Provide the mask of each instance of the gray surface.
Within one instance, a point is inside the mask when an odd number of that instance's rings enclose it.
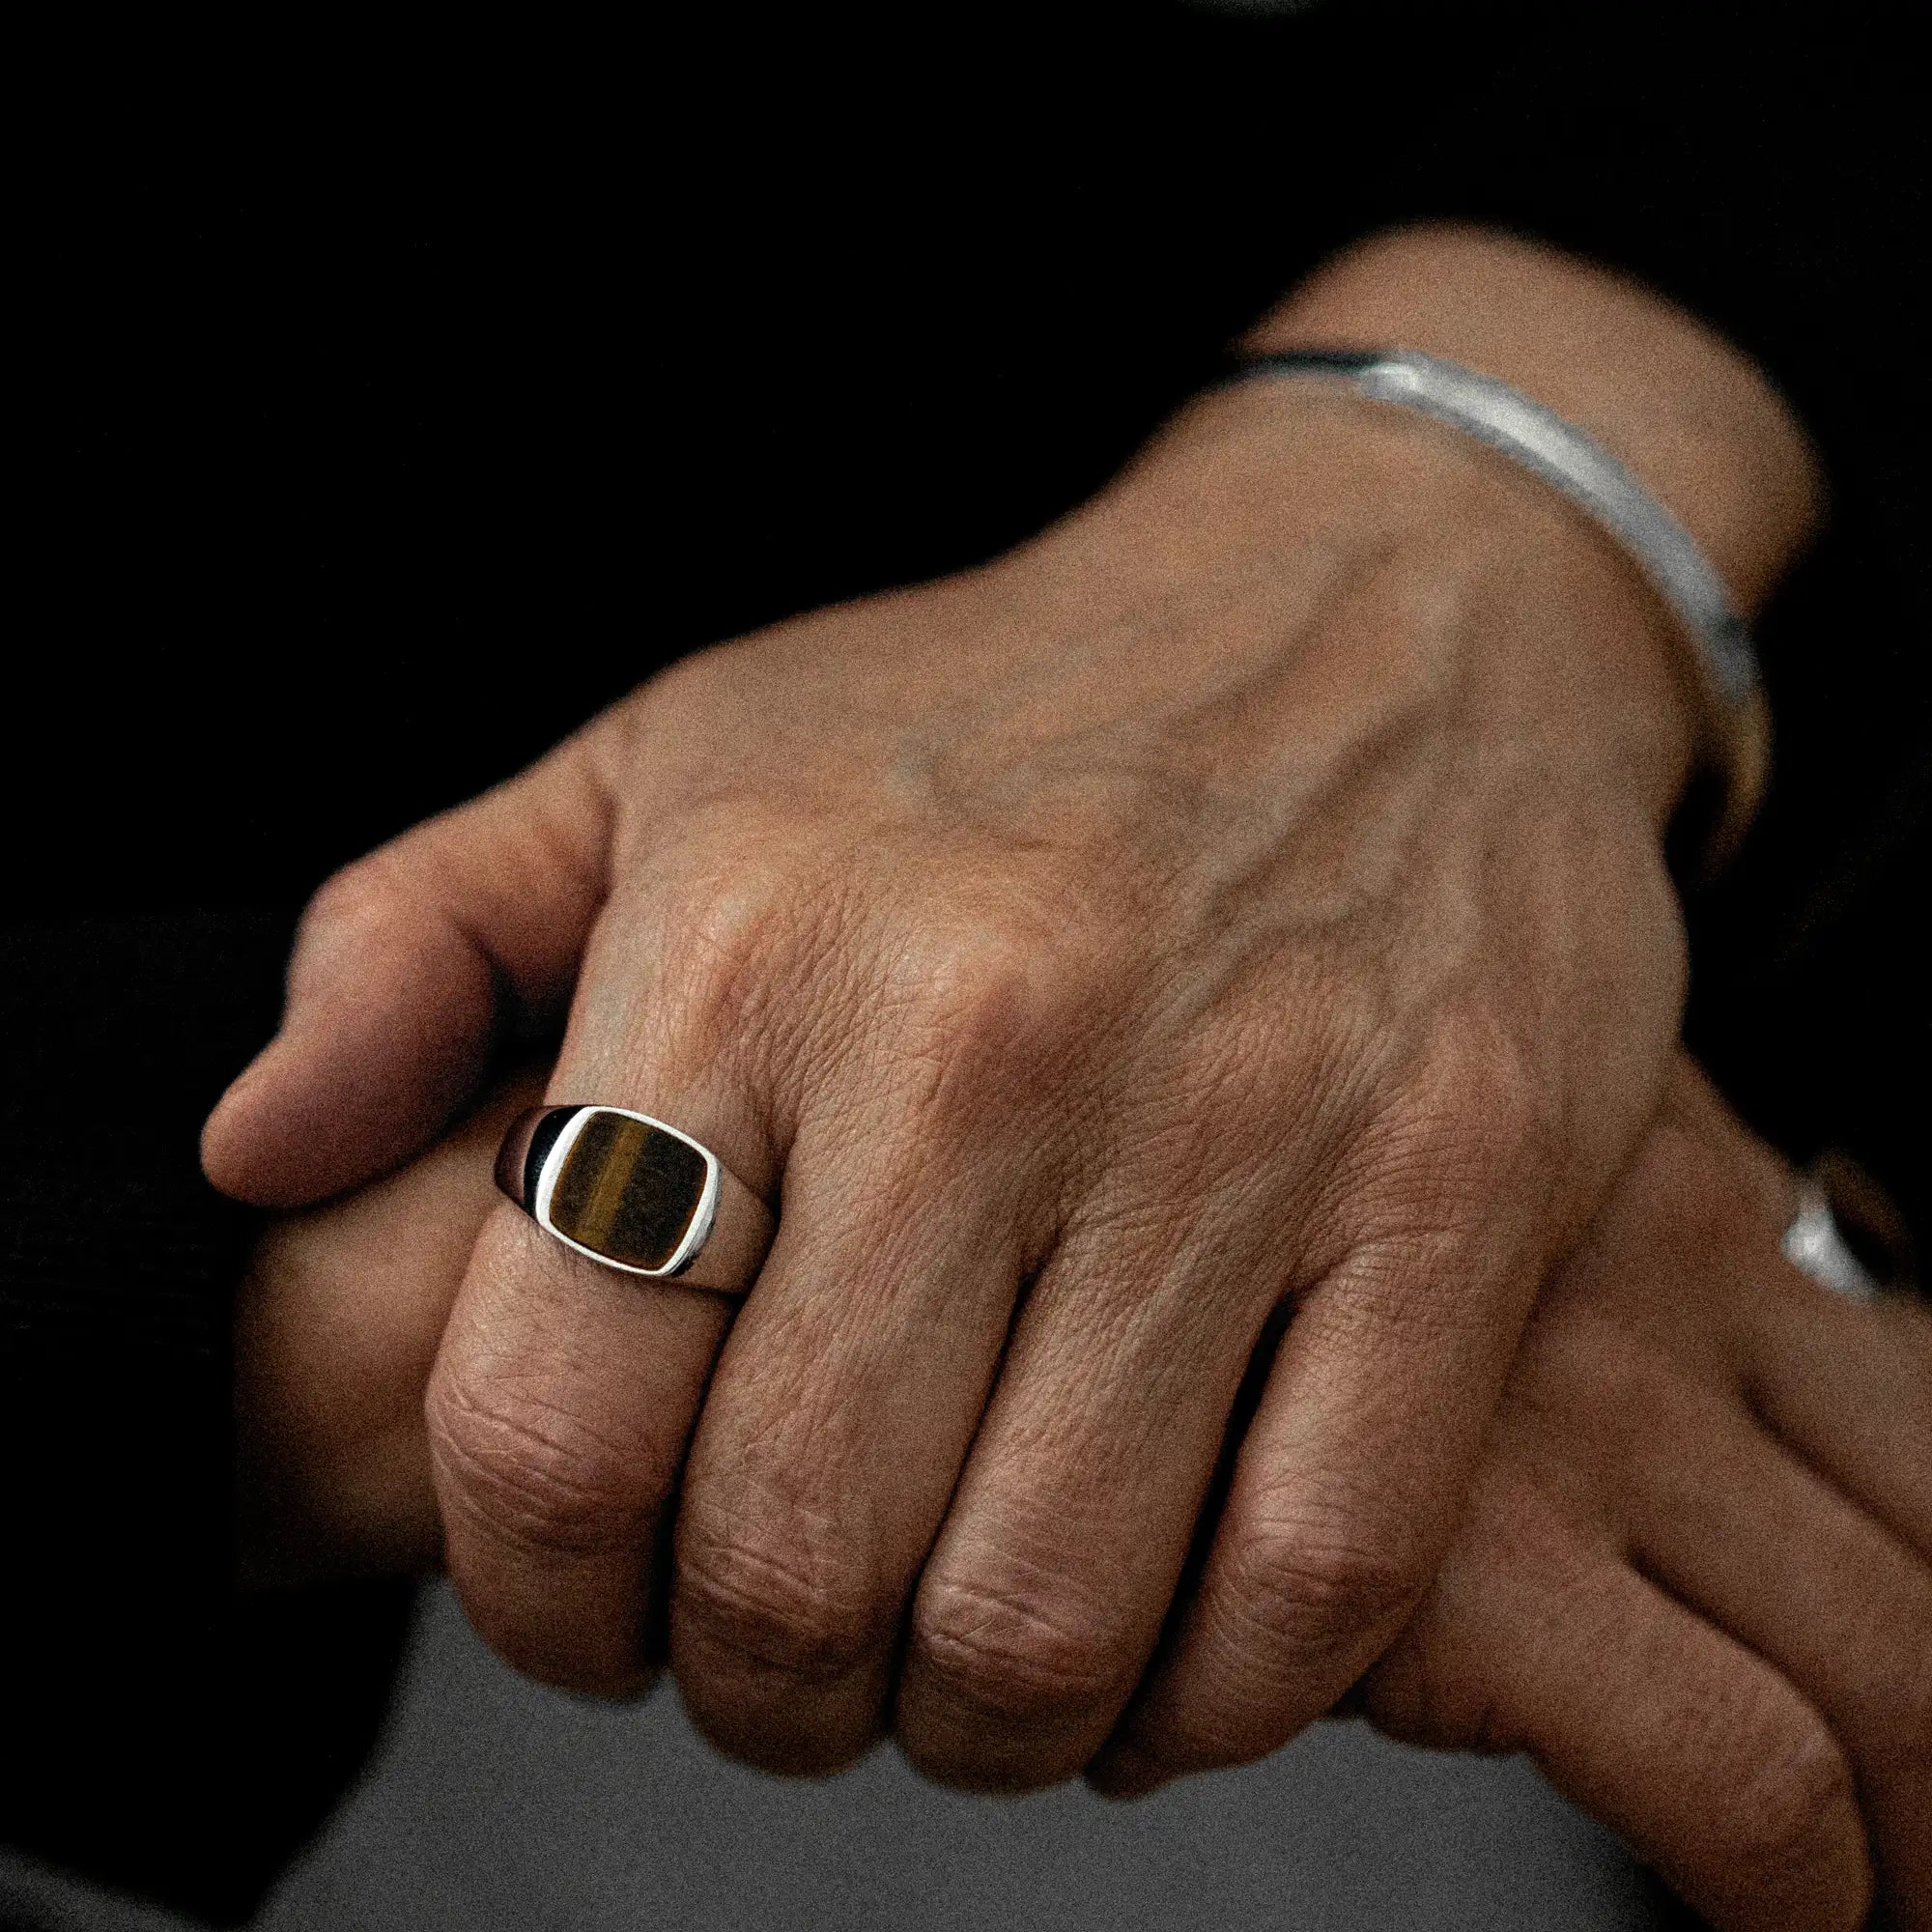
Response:
[[[1325,1725],[1264,1767],[1187,1783],[1134,1805],[1110,1805],[1074,1787],[1017,1802],[961,1798],[921,1783],[889,1749],[838,1779],[811,1785],[769,1779],[722,1762],[697,1740],[668,1692],[628,1710],[598,1706],[525,1685],[481,1650],[444,1589],[425,1596],[412,1665],[375,1770],[259,1919],[262,1932],[586,1932],[651,1927],[921,1932],[1250,1928],[1632,1928],[1661,1924],[1645,1880],[1614,1841],[1569,1808],[1524,1764],[1422,1754],[1383,1743],[1359,1725]]]
[[[195,1932],[187,1922],[156,1909],[119,1899],[0,1847],[0,1926],[11,1932],[17,1927],[33,1927],[35,1932]]]
[[[1614,1841],[1564,1804],[1525,1764],[1407,1751],[1355,1725],[1323,1725],[1264,1767],[1185,1783],[1134,1805],[1108,1805],[1077,1786],[1016,1802],[962,1798],[921,1783],[889,1749],[829,1783],[785,1783],[732,1767],[707,1750],[666,1691],[638,1708],[605,1707],[530,1687],[497,1664],[471,1636],[447,1590],[426,1592],[400,1697],[372,1772],[257,1920],[257,1932],[1145,1932],[1306,1928],[1311,1932],[1623,1932],[1665,1923],[1648,1882]],[[0,1925],[25,1911],[63,1932],[185,1932],[179,1923],[0,1857]]]

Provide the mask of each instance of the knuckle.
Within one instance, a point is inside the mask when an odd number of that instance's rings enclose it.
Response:
[[[837,1683],[891,1645],[894,1607],[871,1583],[808,1542],[713,1510],[696,1516],[688,1505],[679,1529],[673,1613],[681,1643],[694,1631],[706,1645],[722,1648],[761,1668],[816,1684]]]
[[[679,1053],[700,1065],[752,1040],[782,1037],[795,1022],[786,1016],[801,1004],[788,997],[795,987],[821,971],[832,951],[838,891],[778,839],[761,836],[761,816],[737,809],[714,808],[680,837],[675,852],[660,855],[648,902],[631,908],[631,926],[616,937],[628,954],[657,957],[665,967],[654,988],[654,1002]]]
[[[1391,1539],[1378,1536],[1353,1511],[1302,1505],[1290,1510],[1272,1508],[1237,1531],[1229,1548],[1226,1586],[1220,1597],[1229,1643],[1279,1689],[1293,1690],[1359,1653],[1372,1654],[1412,1610],[1428,1584],[1427,1570]]]
[[[1038,954],[1016,920],[1006,914],[985,912],[976,916],[969,913],[924,922],[908,944],[903,969],[924,1013],[956,1033],[1005,1035],[1028,1006],[1038,975]]]
[[[925,1683],[951,1704],[1001,1722],[1038,1726],[1068,1716],[1114,1692],[1121,1674],[1122,1639],[1113,1620],[1091,1605],[1081,1605],[1037,1580],[1005,1586],[955,1575],[930,1579],[916,1605],[912,1640],[915,1664]]]
[[[743,848],[757,841],[732,837],[725,865],[699,867],[665,895],[665,923],[678,934],[689,1000],[702,1011],[728,1015],[741,1007],[746,990],[799,943],[800,902],[811,896],[796,890],[791,867],[775,854],[747,865]]]
[[[919,920],[895,947],[886,987],[884,1049],[897,1068],[914,1075],[923,1108],[941,1114],[977,1114],[992,1098],[1008,1097],[1076,1045],[1087,990],[1062,951],[1014,911],[955,909]]]
[[[1494,1236],[1499,1204],[1530,1197],[1554,1185],[1561,1159],[1559,1123],[1544,1085],[1500,1029],[1460,1019],[1438,1024],[1436,1038],[1419,1064],[1405,1069],[1365,1110],[1348,1157],[1336,1168],[1333,1221],[1349,1244],[1365,1252],[1404,1253],[1441,1268]]]
[[[1730,1858],[1739,1868],[1757,1875],[1775,1890],[1785,1880],[1802,1883],[1813,1872],[1839,1866],[1843,1845],[1861,1836],[1857,1787],[1848,1759],[1823,1722],[1807,1714],[1804,1721],[1791,1723],[1788,1735],[1765,1753],[1759,1773],[1738,1791],[1731,1808]]]
[[[445,1376],[433,1384],[426,1411],[432,1454],[446,1510],[454,1503],[497,1540],[534,1555],[568,1558],[641,1543],[667,1485],[653,1470],[654,1458],[623,1448],[565,1410],[513,1385],[480,1385]]]
[[[1546,1160],[1556,1134],[1556,1122],[1547,1088],[1523,1044],[1492,1017],[1482,1013],[1460,1012],[1444,1017],[1434,1030],[1425,1062],[1408,1095],[1411,1129],[1439,1159],[1458,1150],[1490,1173],[1506,1173]]]
[[[392,859],[383,849],[355,860],[327,877],[309,897],[299,921],[298,943],[307,947],[339,933],[358,931],[391,917],[404,896]]]

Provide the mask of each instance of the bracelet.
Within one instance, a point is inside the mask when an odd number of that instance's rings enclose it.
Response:
[[[1679,622],[1692,646],[1690,667],[1705,718],[1706,752],[1721,782],[1722,799],[1706,845],[1710,857],[1726,855],[1755,809],[1767,769],[1769,734],[1755,647],[1719,577],[1684,526],[1620,461],[1578,427],[1502,381],[1419,352],[1397,349],[1368,352],[1312,350],[1243,355],[1227,382],[1277,375],[1339,381],[1359,396],[1410,409],[1471,436],[1548,483],[1616,538]]]

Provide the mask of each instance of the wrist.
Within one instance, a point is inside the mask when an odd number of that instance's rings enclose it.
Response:
[[[1587,752],[1607,696],[1626,757],[1634,746],[1658,823],[1668,817],[1688,780],[1695,742],[1726,772],[1731,813],[1719,835],[1739,830],[1762,776],[1763,714],[1712,678],[1679,613],[1651,589],[1643,561],[1558,491],[1462,430],[1343,389],[1325,410],[1311,381],[1261,379],[1198,398],[1112,492],[1138,558],[1167,573],[1198,566],[1204,544],[1224,570],[1286,534],[1295,545],[1380,546],[1463,525],[1472,555],[1500,547],[1527,580],[1549,570],[1571,578],[1594,550],[1605,597],[1632,604],[1629,623],[1594,634],[1609,687],[1571,713],[1577,747]],[[1755,611],[1807,539],[1817,520],[1821,485],[1804,430],[1759,371],[1730,345],[1653,293],[1533,243],[1485,231],[1430,227],[1370,237],[1328,264],[1259,326],[1241,347],[1251,353],[1303,348],[1419,351],[1508,384],[1585,433],[1684,527],[1740,612]],[[1558,623],[1540,630],[1551,651],[1575,650],[1578,639]],[[1649,736],[1626,727],[1645,715],[1654,723]]]
[[[1737,609],[1748,617],[1758,610],[1815,530],[1822,502],[1822,478],[1803,426],[1761,371],[1731,344],[1659,295],[1573,257],[1497,231],[1431,225],[1370,236],[1331,260],[1255,327],[1241,346],[1249,351],[1405,348],[1442,357],[1511,384],[1588,434],[1619,460],[1683,525],[1724,581]]]
[[[1813,533],[1821,511],[1822,478],[1804,428],[1760,370],[1729,343],[1653,292],[1520,238],[1469,228],[1428,225],[1370,237],[1332,260],[1256,327],[1244,347],[1250,354],[1319,349],[1420,355],[1518,392],[1605,453],[1690,540],[1685,578],[1667,603],[1690,599],[1677,629],[1753,616]],[[1665,640],[1672,667],[1691,695],[1706,762],[1723,774],[1719,811],[1701,832],[1707,864],[1728,850],[1750,817],[1762,785],[1769,739],[1762,702],[1721,631],[1714,642],[1683,635]],[[1639,540],[1620,546],[1634,568],[1650,576],[1655,564]]]
[[[1391,700],[1446,706],[1501,759],[1530,759],[1555,782],[1629,800],[1660,836],[1693,767],[1698,722],[1671,616],[1627,555],[1548,484],[1445,426],[1319,383],[1261,380],[1213,389],[1198,397],[1098,498],[1022,554],[1036,565],[1028,589],[1037,598],[1043,582],[1064,605],[1057,629],[1097,627],[1241,581],[1282,582],[1288,603],[1314,609],[1382,572],[1412,582],[1421,600],[1406,639],[1362,637],[1354,675]],[[1225,656],[1257,648],[1246,627],[1187,626],[1195,649]],[[1279,641],[1290,654],[1302,648],[1300,628],[1289,622]]]

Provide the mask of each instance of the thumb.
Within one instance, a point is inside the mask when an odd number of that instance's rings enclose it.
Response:
[[[317,1201],[393,1167],[434,1140],[480,1084],[499,1030],[555,1008],[569,992],[588,931],[605,895],[611,810],[601,759],[604,733],[593,724],[522,774],[468,804],[422,824],[333,875],[311,899],[298,927],[280,1031],[222,1096],[203,1129],[202,1155],[207,1177],[224,1192],[264,1207],[286,1208]]]

